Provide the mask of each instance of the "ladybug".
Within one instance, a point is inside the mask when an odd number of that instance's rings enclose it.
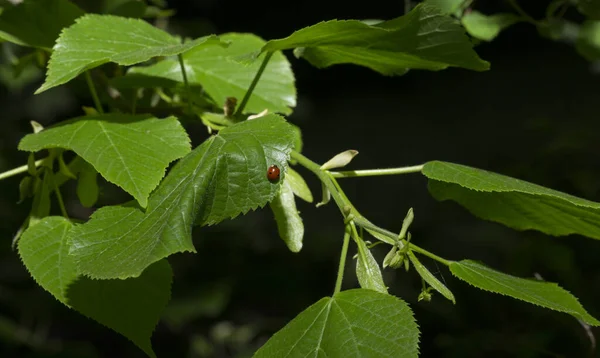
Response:
[[[267,177],[269,180],[269,181],[273,182],[277,181],[280,177],[280,170],[276,165],[272,165],[268,168],[267,173]]]

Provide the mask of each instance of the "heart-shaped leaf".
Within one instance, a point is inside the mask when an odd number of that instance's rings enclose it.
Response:
[[[150,340],[153,331],[160,318],[160,314],[169,301],[172,273],[169,264],[164,260],[147,268],[140,277],[126,280],[92,280],[79,275],[73,257],[68,254],[69,250],[68,233],[74,227],[66,218],[50,216],[43,219],[36,225],[31,227],[24,232],[18,244],[18,250],[23,262],[37,283],[64,304],[95,320],[128,338],[151,357],[155,357]]]
[[[88,223],[76,227],[71,233],[72,247],[70,252],[75,258],[81,272],[94,278],[124,278],[137,276],[150,264],[174,253],[195,250],[191,238],[192,225],[210,225],[263,206],[272,199],[279,190],[279,183],[272,183],[267,178],[267,169],[273,164],[282,169],[282,180],[293,143],[293,131],[283,118],[276,115],[268,115],[257,119],[242,122],[224,129],[217,135],[210,138],[177,163],[160,185],[151,195],[145,212],[133,207],[105,207],[95,212]]]
[[[77,118],[64,122],[35,134],[30,134],[24,137],[19,144],[19,149],[34,152],[42,149],[55,148],[71,149],[88,162],[107,180],[121,187],[136,198],[142,207],[146,207],[149,193],[159,184],[169,163],[190,153],[190,143],[186,132],[175,117],[160,119],[147,115],[115,114],[97,115]]]
[[[419,330],[408,305],[399,298],[367,289],[354,289],[335,294],[333,297],[326,297],[306,309],[272,337],[268,342],[255,353],[254,357],[342,357],[347,358],[358,357],[383,357],[406,358],[418,356],[418,346]]]
[[[40,93],[54,87],[68,82],[87,70],[101,65],[108,62],[112,62],[126,66],[144,62],[156,56],[173,56],[200,46],[223,45],[217,37],[213,36],[204,37],[182,44],[180,40],[142,20],[108,15],[87,14],[77,19],[75,24],[63,30],[54,47],[48,66],[46,81],[35,93]]]
[[[259,50],[265,44],[264,40],[252,34],[230,33],[219,36],[221,40],[230,42],[229,47],[225,48],[214,46],[208,46],[195,49],[184,54],[183,58],[189,82],[193,84],[201,84],[203,88],[217,104],[224,104],[228,97],[234,97],[241,101],[260,67],[260,60],[248,65],[237,60],[239,56]],[[271,111],[287,114],[291,113],[291,108],[296,106],[296,91],[294,83],[294,76],[289,63],[284,55],[280,52],[276,52],[271,58],[250,98],[243,113],[257,113],[267,109]],[[133,75],[143,75],[168,79],[183,82],[179,62],[175,60],[166,60],[147,67],[136,67],[128,72]]]

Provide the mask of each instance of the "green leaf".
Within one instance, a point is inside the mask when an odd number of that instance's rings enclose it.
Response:
[[[589,315],[574,296],[556,284],[532,279],[524,279],[499,272],[475,261],[469,260],[465,260],[458,262],[451,262],[450,269],[453,274],[460,279],[480,289],[508,296],[557,311],[567,313],[594,326],[600,326],[600,321]]]
[[[356,240],[358,247],[358,257],[356,265],[356,273],[360,286],[365,289],[370,289],[382,293],[388,293],[387,288],[383,280],[379,265],[366,245],[363,240]]]
[[[308,202],[311,203],[313,202],[313,195],[305,181],[299,173],[294,170],[289,166],[286,176],[286,182],[288,182],[291,188],[295,195]]]
[[[98,281],[82,277],[78,274],[74,260],[69,254],[69,246],[68,235],[73,226],[67,219],[60,217],[46,217],[36,225],[25,230],[18,244],[18,250],[23,262],[37,283],[64,304],[95,320],[125,336],[150,356],[154,357],[150,341],[153,330],[160,318],[160,314],[169,300],[172,277],[170,266],[164,260],[149,267],[139,278],[124,280],[114,280]]]
[[[146,207],[148,196],[164,176],[167,165],[190,152],[189,137],[175,116],[161,119],[146,115],[108,114],[82,117],[63,122],[38,133],[25,136],[19,144],[19,150],[34,151],[51,148],[63,148],[72,150],[92,165],[107,180],[121,187],[135,198],[142,207]]]
[[[397,297],[363,289],[354,289],[338,293],[331,297],[323,298],[305,310],[269,339],[266,344],[255,353],[255,358],[288,357],[342,357],[346,358],[357,357],[383,357],[406,358],[418,356],[418,341],[419,331],[410,309],[406,303]]]
[[[256,61],[250,65],[246,65],[235,60],[238,56],[259,50],[265,44],[264,40],[252,34],[231,33],[219,36],[221,40],[230,42],[230,46],[226,48],[214,46],[208,46],[195,49],[184,54],[183,58],[189,83],[201,85],[217,104],[224,104],[227,97],[234,97],[241,100],[244,96],[260,66],[262,61]],[[273,112],[288,114],[292,112],[291,108],[296,106],[296,91],[294,83],[294,76],[290,65],[285,56],[280,52],[276,52],[271,58],[243,112],[246,113],[257,113],[267,109]],[[151,76],[183,82],[179,62],[175,60],[166,60],[147,67],[135,67],[128,73]]]
[[[500,13],[489,16],[483,14],[477,11],[472,11],[465,14],[461,19],[462,24],[470,35],[480,40],[489,41],[493,40],[502,30],[520,21],[519,17],[510,13]]]
[[[263,206],[273,198],[279,190],[279,184],[270,182],[267,178],[267,170],[272,164],[281,168],[283,180],[293,142],[293,132],[284,119],[276,115],[267,116],[239,123],[221,130],[218,135],[211,137],[178,162],[149,198],[148,206],[145,212],[133,207],[104,207],[96,211],[86,224],[78,226],[71,232],[72,248],[70,252],[75,258],[81,272],[93,278],[124,278],[137,276],[150,264],[177,252],[195,251],[191,238],[192,225],[211,225]]]
[[[67,27],[74,23],[75,19],[85,14],[81,9],[71,2],[67,0],[27,0],[13,7],[4,8],[0,16],[0,39],[15,43],[20,45],[41,48],[48,50],[52,48],[62,29]]]
[[[426,0],[424,3],[428,5],[434,6],[438,8],[444,14],[450,15],[451,14],[456,14],[457,12],[465,2],[465,0]]]
[[[596,0],[576,0],[577,8],[581,13],[585,15],[589,18],[595,20],[600,20],[600,1]]]
[[[454,304],[456,303],[454,296],[450,290],[441,282],[421,263],[413,252],[409,249],[408,254],[409,258],[416,270],[423,279],[434,289],[440,293]]]
[[[287,38],[269,41],[261,51],[272,51],[296,48],[296,55],[304,58],[317,67],[322,68],[337,64],[350,63],[367,67],[385,75],[402,75],[409,69],[441,70],[451,66],[481,71],[489,69],[489,63],[480,59],[472,49],[472,45],[464,30],[456,20],[442,14],[438,8],[428,5],[420,4],[407,15],[372,26],[356,20],[340,21],[336,20],[324,22],[297,31]]]
[[[454,200],[480,218],[497,222],[518,230],[534,229],[550,235],[559,236],[573,234],[579,234],[600,240],[600,204],[520,180],[487,171],[447,162],[434,161],[426,163],[422,171],[425,176],[429,178],[429,191],[438,201]]]
[[[274,214],[278,229],[279,235],[286,244],[290,251],[296,253],[301,251],[304,232],[304,228],[302,220],[296,207],[294,195],[293,191],[286,177],[281,186],[280,191],[269,204]],[[288,167],[288,175],[290,169]]]
[[[109,15],[88,14],[77,19],[75,24],[63,30],[54,47],[48,66],[46,82],[34,93],[38,94],[51,88],[68,82],[87,70],[94,68],[108,62],[113,62],[125,66],[137,64],[158,56],[173,56],[197,47],[222,44],[216,36],[203,37],[183,44],[176,38],[143,20],[126,18]]]
[[[579,30],[575,46],[577,51],[585,58],[589,61],[595,61],[600,59],[600,21],[585,21]]]
[[[86,162],[82,160],[83,164],[79,172],[76,192],[80,202],[85,207],[92,207],[96,203],[99,194],[99,190],[97,180],[97,175],[98,173],[93,166]]]

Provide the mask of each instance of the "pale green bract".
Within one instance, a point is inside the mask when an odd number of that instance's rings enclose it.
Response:
[[[255,61],[247,66],[237,60],[239,56],[259,50],[265,44],[264,40],[254,34],[231,33],[218,36],[221,40],[231,44],[226,48],[211,46],[202,47],[189,51],[182,56],[190,84],[200,84],[216,103],[222,105],[228,97],[234,97],[241,101],[260,67],[260,61]],[[273,112],[288,114],[292,112],[291,108],[296,106],[296,91],[294,83],[295,79],[289,63],[285,56],[280,52],[276,52],[271,58],[249,100],[243,113],[257,113],[267,109]],[[143,75],[183,82],[180,66],[178,60],[164,60],[154,65],[146,67],[134,67],[127,73],[133,75]]]
[[[162,178],[169,163],[188,154],[191,149],[187,133],[175,117],[159,119],[149,115],[114,114],[109,114],[81,117],[60,123],[35,134],[30,134],[24,137],[19,144],[19,149],[33,152],[51,148],[63,148],[72,150],[92,165],[107,180],[121,187],[135,198],[142,207],[146,207],[149,194],[154,190]]]
[[[561,312],[567,313],[593,326],[600,326],[600,321],[588,314],[585,310],[574,296],[556,284],[532,279],[526,279],[513,276],[494,270],[478,262],[470,260],[457,261],[450,264],[450,269],[453,274],[460,279],[480,289],[504,295],[550,309]]]
[[[287,179],[281,184],[280,191],[269,204],[274,214],[278,229],[279,236],[286,244],[290,251],[296,253],[300,251],[303,245],[304,227],[302,220],[296,207],[294,194],[290,184]]]
[[[418,352],[419,330],[408,305],[399,298],[367,289],[354,289],[338,293],[331,297],[324,298],[312,305],[297,316],[282,329],[270,338],[268,342],[255,353],[254,358],[331,357],[355,358],[370,357],[417,358]]]
[[[281,116],[271,115],[235,124],[220,131],[218,135],[211,137],[178,162],[150,197],[146,211],[134,207],[116,206],[104,207],[95,212],[87,223],[76,227],[70,232],[71,251],[81,272],[93,278],[124,278],[137,276],[150,264],[177,252],[195,252],[191,237],[192,225],[211,225],[263,206],[272,199],[279,190],[279,183],[272,183],[267,178],[267,169],[272,165],[277,165],[281,170],[281,179],[285,179],[285,173],[294,138],[292,129]]]
[[[215,36],[209,36],[196,39],[182,44],[180,40],[163,31],[143,20],[107,15],[87,14],[77,19],[75,24],[63,30],[54,47],[48,66],[48,70],[45,82],[35,93],[40,93],[54,87],[68,82],[87,70],[94,68],[108,62],[114,62],[120,65],[127,66],[143,62],[158,56],[173,56],[200,46],[225,45]]]
[[[169,301],[172,278],[171,268],[165,260],[158,262],[147,268],[140,277],[126,280],[93,280],[83,277],[79,274],[73,257],[68,254],[70,245],[68,235],[73,226],[68,220],[62,217],[48,216],[25,231],[18,244],[18,251],[24,264],[36,282],[62,303],[86,316],[91,318],[125,336],[151,357],[155,357],[150,340],[153,331],[160,318],[161,312]]]
[[[289,49],[296,49],[296,55],[304,58],[316,67],[322,68],[337,64],[350,63],[367,67],[385,75],[403,75],[410,69],[441,70],[451,66],[481,71],[489,69],[489,63],[480,59],[473,49],[470,41],[457,21],[445,15],[436,7],[424,4],[420,4],[409,13],[398,18],[371,26],[357,20],[340,21],[336,20],[324,22],[296,31],[287,38],[269,41],[262,49],[263,52]]]
[[[453,200],[466,208],[472,213],[478,217],[500,223],[518,230],[534,229],[550,235],[559,236],[573,234],[579,234],[600,240],[600,203],[593,202],[524,181],[479,169],[447,162],[433,161],[425,164],[422,172],[429,180],[429,191],[438,200]]]
[[[379,265],[362,239],[357,240],[358,250],[358,255],[356,263],[356,275],[361,287],[365,289],[370,289],[382,293],[388,293],[387,288],[383,280],[382,274]],[[362,254],[364,252],[364,260]]]
[[[422,278],[426,282],[434,289],[440,293],[446,298],[452,302],[452,303],[456,304],[455,298],[452,292],[441,282],[421,263],[413,252],[410,249],[407,253],[410,260],[416,270]]]

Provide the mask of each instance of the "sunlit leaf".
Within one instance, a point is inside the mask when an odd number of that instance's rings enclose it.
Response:
[[[54,47],[48,66],[48,70],[45,83],[35,92],[40,93],[54,87],[68,82],[87,70],[101,65],[108,62],[114,62],[120,65],[132,65],[143,62],[157,56],[173,56],[197,47],[219,45],[223,44],[214,36],[203,37],[182,44],[180,40],[142,20],[108,15],[87,14],[77,19],[75,24],[63,30]]]
[[[270,182],[267,178],[267,169],[272,165],[277,165],[282,171],[281,179],[285,178],[286,165],[293,143],[293,132],[284,119],[276,115],[268,115],[260,118],[235,124],[220,131],[218,135],[211,137],[178,162],[150,197],[145,212],[133,207],[104,207],[95,212],[87,223],[76,227],[71,232],[72,247],[70,252],[75,258],[81,272],[94,278],[124,278],[137,276],[150,264],[174,253],[195,250],[191,238],[192,225],[211,225],[263,206],[272,199],[279,190],[279,183]]]
[[[175,117],[160,119],[147,115],[114,114],[81,117],[64,122],[38,133],[25,136],[19,144],[19,150],[35,151],[51,148],[63,148],[72,150],[92,165],[107,180],[121,187],[136,198],[142,207],[146,207],[148,196],[164,176],[167,165],[190,152],[190,143],[186,132]]]
[[[67,219],[60,217],[46,217],[36,225],[25,231],[18,244],[18,250],[23,262],[36,282],[62,303],[99,322],[128,338],[151,357],[155,357],[151,345],[150,338],[164,308],[169,300],[172,275],[170,266],[164,260],[151,266],[138,278],[125,280],[93,280],[80,276],[77,271],[75,262],[69,254],[68,232],[74,227]]]
[[[418,356],[418,347],[419,331],[410,309],[406,303],[397,297],[365,289],[355,289],[338,293],[331,297],[323,298],[302,312],[272,337],[254,354],[255,358],[288,357],[342,357],[346,358],[377,357],[411,358]]]
[[[600,326],[600,321],[589,315],[574,296],[556,284],[548,282],[532,279],[525,279],[509,275],[492,269],[478,262],[470,260],[457,261],[450,264],[450,271],[457,277],[480,289],[508,296],[557,311],[567,313],[594,326]]]
[[[522,230],[534,229],[548,234],[557,236],[573,234],[579,234],[600,240],[600,203],[593,202],[524,181],[479,169],[446,162],[435,161],[426,163],[422,171],[425,176],[429,178],[429,191],[438,200],[454,200],[478,217],[500,223],[515,229]]]
[[[259,50],[266,42],[253,34],[230,33],[219,36],[222,41],[230,42],[229,47],[206,46],[189,51],[183,55],[184,62],[189,82],[193,84],[201,84],[206,92],[213,98],[216,103],[223,104],[228,97],[234,97],[241,101],[261,65],[261,61],[255,61],[251,64],[247,65],[236,60],[238,56]],[[283,53],[277,52],[272,56],[259,81],[243,113],[257,113],[267,109],[271,111],[287,114],[291,113],[291,108],[296,106],[296,91],[294,83],[294,76],[289,63]],[[175,60],[165,60],[151,66],[134,68],[128,73],[136,75],[143,75],[169,79],[183,82],[179,62]]]

